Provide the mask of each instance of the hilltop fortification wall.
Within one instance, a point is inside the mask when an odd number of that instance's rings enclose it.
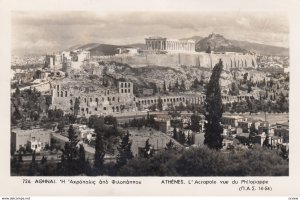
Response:
[[[142,67],[151,65],[152,66],[169,66],[169,67],[185,65],[186,66],[199,66],[207,68],[212,68],[215,64],[219,62],[219,59],[222,59],[224,67],[224,69],[229,70],[232,68],[246,68],[250,67],[255,68],[257,67],[256,59],[253,55],[243,54],[218,54],[196,53],[190,53],[192,54],[184,53],[176,54],[160,54],[138,55],[134,56],[130,55],[102,56],[97,58],[98,60],[105,61],[113,61],[117,62],[131,65],[133,67]]]

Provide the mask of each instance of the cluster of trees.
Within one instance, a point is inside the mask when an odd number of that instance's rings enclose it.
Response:
[[[53,122],[56,121],[60,121],[62,120],[64,116],[64,112],[60,109],[55,109],[53,110],[49,109],[48,112],[48,120]]]
[[[12,125],[15,125],[19,126],[23,129],[29,129],[33,126],[39,125],[45,128],[53,128],[53,122],[70,121],[75,121],[70,119],[69,120],[70,116],[65,116],[62,110],[58,109],[53,110],[49,109],[51,102],[51,96],[49,95],[42,96],[40,92],[39,92],[34,89],[28,89],[20,91],[17,85],[16,90],[13,94],[11,98],[11,110],[12,108],[11,121]]]
[[[177,78],[175,83],[173,84],[172,85],[170,81],[168,86],[166,83],[166,81],[163,82],[162,92],[165,94],[168,94],[170,92],[182,92],[186,91],[187,87],[186,89],[185,81],[182,79],[180,84],[178,79],[179,78]]]
[[[168,104],[168,106],[165,110],[169,111],[169,115],[172,115],[172,117],[180,116],[180,112],[183,111],[185,111],[193,113],[203,113],[204,109],[204,105],[202,104],[196,104],[186,103],[186,105],[184,105],[181,101],[180,104],[177,106],[172,105],[174,104]]]
[[[200,80],[197,79],[199,78],[195,78],[195,79],[192,84],[190,88],[192,90],[200,91],[204,89],[205,88],[204,85],[205,87],[204,77],[203,73],[200,78]]]
[[[173,138],[183,145],[191,145],[194,143],[192,137],[191,133],[186,136],[184,132],[183,131],[183,125],[181,121],[173,120],[171,120],[171,124],[173,128]],[[201,119],[200,115],[194,113],[191,117],[191,121],[185,129],[189,129],[194,132],[198,132],[202,130],[200,125],[200,121]],[[179,131],[177,131],[177,128],[179,128]]]
[[[184,80],[182,79],[180,84],[178,79],[179,78],[177,78],[175,83],[172,85],[171,82],[169,83],[168,90],[170,92],[182,92],[186,91],[186,85]],[[165,83],[164,84],[165,86]]]
[[[43,156],[41,160],[39,161],[36,160],[36,154],[34,150],[32,153],[32,158],[31,162],[27,162],[23,161],[23,156],[20,151],[17,157],[15,155],[11,161],[11,175],[35,176],[38,175],[50,176],[51,175],[56,174],[56,163],[48,161],[47,157]]]
[[[156,154],[149,158],[139,157],[134,158],[121,168],[118,173],[121,176],[287,176],[289,173],[289,168],[288,161],[283,159],[281,156],[268,149],[259,148],[240,152],[225,153],[207,148],[191,148],[190,150],[178,151],[167,149]]]
[[[163,83],[163,84],[162,88],[158,87],[156,83],[154,82],[150,82],[148,87],[151,89],[153,89],[153,94],[161,93],[168,94],[170,92],[182,92],[186,91],[186,87],[185,82],[182,78],[181,83],[179,83],[178,77],[173,85],[170,81],[168,87],[165,80]]]
[[[230,103],[225,103],[223,107],[224,111],[229,112],[235,112],[240,113],[249,112],[253,113],[260,112],[289,112],[289,104],[287,98],[282,95],[275,101],[262,101],[254,99],[248,99],[245,101],[236,102]]]
[[[137,127],[139,129],[143,127],[150,127],[156,129],[158,129],[157,123],[155,123],[154,116],[148,114],[146,120],[145,118],[141,118],[137,119],[135,118],[124,125],[126,127],[130,126],[131,127]]]
[[[239,95],[239,88],[235,82],[232,82],[231,85],[231,87],[229,91],[229,94],[235,96]]]
[[[16,89],[11,98],[11,106],[12,112],[11,117],[11,121],[13,125],[16,125],[23,121],[27,120],[34,121],[38,121],[43,111],[43,106],[48,106],[49,108],[50,103],[46,100],[48,99],[41,96],[41,93],[35,90],[28,89],[21,91],[20,91],[18,86],[17,85]]]
[[[174,126],[173,133],[173,138],[179,142],[180,143],[184,145],[186,144],[188,145],[192,145],[193,143],[192,136],[193,135],[189,134],[186,136],[184,132],[181,130],[177,131],[177,130]]]
[[[237,81],[236,74],[235,72],[231,72],[233,73],[233,77],[236,81],[231,83],[229,90],[229,94],[232,95],[239,95],[240,91],[240,90],[245,91],[248,93],[249,93],[253,91],[253,87],[256,87],[264,90],[273,91],[278,91],[279,89],[283,89],[288,90],[288,83],[287,85],[288,79],[283,81],[284,82],[279,81],[277,82],[273,79],[277,79],[282,77],[280,76],[273,75],[270,79],[271,80],[266,80],[266,78],[262,79],[263,80],[257,81],[253,80],[252,77],[248,78],[249,77],[249,73],[247,73],[243,74],[243,78]],[[268,96],[266,95],[265,94],[264,99],[268,99]]]

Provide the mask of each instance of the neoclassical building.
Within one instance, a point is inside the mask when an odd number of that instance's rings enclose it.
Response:
[[[191,52],[195,52],[195,41],[193,40],[185,40],[171,39],[160,37],[150,37],[145,39],[146,43],[146,47],[147,51],[162,52],[171,52],[169,53],[176,52],[186,52],[190,53]]]

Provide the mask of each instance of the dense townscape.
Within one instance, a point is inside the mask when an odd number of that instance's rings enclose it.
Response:
[[[172,39],[161,37],[147,37],[143,48],[124,46],[116,48],[107,53],[95,55],[91,50],[92,46],[87,45],[41,56],[12,57],[11,71],[11,176],[64,176],[79,175],[96,176],[100,175],[113,176],[288,176],[289,169],[289,57],[280,55],[264,55],[249,51],[238,51],[234,46],[214,48],[211,41],[206,44],[190,39]],[[224,40],[223,36],[213,33],[207,37],[205,41]]]

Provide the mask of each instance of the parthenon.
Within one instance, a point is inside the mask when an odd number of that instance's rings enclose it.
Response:
[[[157,52],[161,51],[172,52],[195,52],[195,41],[193,40],[187,40],[169,39],[161,37],[150,37],[145,39],[146,41],[146,46],[148,51],[153,51]]]

